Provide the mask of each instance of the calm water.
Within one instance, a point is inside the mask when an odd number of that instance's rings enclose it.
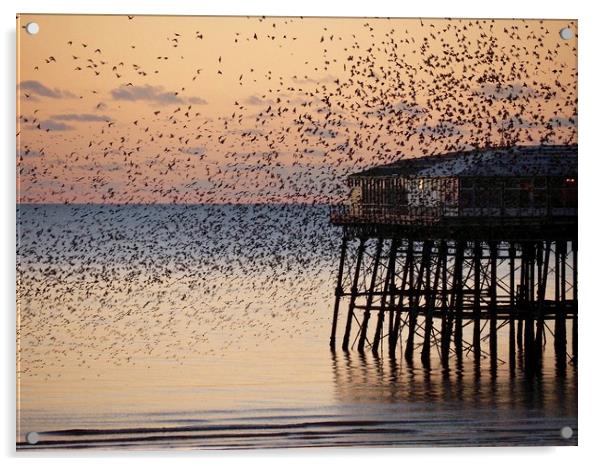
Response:
[[[340,233],[329,225],[327,208],[316,206],[19,206],[18,281],[20,340],[17,437],[23,443],[26,432],[40,432],[39,447],[154,448],[234,448],[361,445],[574,445],[577,441],[577,375],[573,364],[557,371],[549,340],[541,373],[526,375],[519,368],[513,377],[502,361],[494,377],[483,364],[478,372],[469,359],[445,372],[434,362],[428,371],[416,363],[328,351],[328,340]],[[562,439],[559,432],[566,425],[576,432],[570,440]]]

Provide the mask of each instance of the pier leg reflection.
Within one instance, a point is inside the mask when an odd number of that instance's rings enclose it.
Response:
[[[374,428],[371,436],[390,431],[393,425],[403,425],[399,432],[399,440],[418,432],[425,436],[433,426],[447,426],[449,440],[461,437],[462,423],[471,426],[484,426],[481,430],[477,427],[469,428],[473,441],[480,436],[509,436],[508,432],[517,432],[517,436],[527,435],[533,438],[545,438],[556,431],[555,419],[576,419],[576,374],[554,364],[554,358],[544,350],[542,365],[517,371],[511,376],[508,364],[499,364],[495,371],[486,370],[474,361],[458,358],[453,369],[434,364],[428,367],[407,361],[402,365],[400,359],[393,357],[380,358],[369,352],[364,354],[351,352],[332,355],[333,384],[335,400],[340,406],[340,412],[350,419],[374,419],[379,428]],[[500,376],[508,378],[500,384]]]

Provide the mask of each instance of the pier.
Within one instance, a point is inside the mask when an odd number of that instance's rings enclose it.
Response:
[[[342,229],[342,238],[335,293],[330,345],[335,350],[339,341],[343,350],[372,351],[376,356],[388,351],[391,356],[401,355],[409,361],[418,356],[428,366],[436,353],[445,367],[451,358],[472,357],[477,363],[487,359],[493,368],[503,360],[513,368],[519,358],[529,366],[538,366],[545,345],[552,340],[558,364],[577,363],[577,180],[577,146],[524,146],[486,149],[407,159],[348,176],[350,195],[347,203],[331,206],[330,223]],[[500,345],[497,337],[503,334],[508,344]]]

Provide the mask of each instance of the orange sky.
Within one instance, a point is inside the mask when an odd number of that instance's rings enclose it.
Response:
[[[528,144],[576,142],[577,120],[577,39],[562,40],[558,31],[568,25],[576,32],[575,21],[462,20],[202,17],[24,15],[18,19],[18,118],[17,159],[19,202],[70,203],[328,202],[341,198],[345,174],[403,157],[509,142]],[[22,27],[32,20],[40,24],[40,34],[30,37]]]

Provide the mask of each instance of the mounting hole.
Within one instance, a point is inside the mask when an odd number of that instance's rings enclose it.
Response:
[[[40,27],[39,29],[39,24],[35,22],[31,22],[27,24],[25,28],[27,33],[31,35],[35,35],[38,34]]]
[[[573,38],[573,32],[571,28],[567,27],[560,29],[560,34],[561,38],[565,40],[569,40]]]
[[[39,434],[36,432],[30,432],[26,434],[26,439],[27,443],[33,445],[38,443],[40,438],[39,439]]]
[[[568,439],[572,438],[573,434],[573,429],[567,425],[560,430],[560,434],[563,439]]]

